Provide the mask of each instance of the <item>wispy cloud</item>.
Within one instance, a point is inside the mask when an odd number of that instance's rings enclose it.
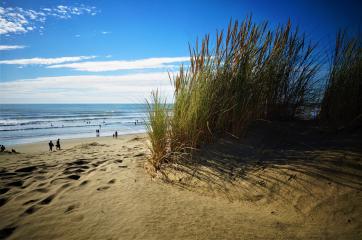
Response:
[[[59,19],[68,19],[76,15],[81,15],[85,14],[96,15],[97,11],[95,7],[91,7],[82,5],[76,7],[72,6],[66,6],[60,5],[55,7],[49,8],[43,8],[39,10],[26,9],[18,7],[0,7],[0,34],[25,33],[37,29],[41,32],[44,27],[40,25],[45,23],[48,18],[51,17]]]
[[[189,61],[189,57],[169,57],[167,58],[151,58],[135,60],[125,61],[127,60],[111,61],[91,61],[75,63],[63,64],[59,64],[48,66],[48,68],[68,68],[80,71],[95,72],[100,72],[122,70],[142,69],[171,68],[175,66],[173,64]]]
[[[68,62],[75,62],[79,61],[92,59],[96,57],[94,56],[75,56],[73,57],[69,57],[49,58],[36,58],[22,59],[4,60],[0,60],[0,64],[19,65],[45,65],[58,64]]]
[[[42,77],[30,79],[17,80],[9,82],[0,82],[0,88],[2,91],[0,98],[1,103],[35,103],[50,102],[54,103],[65,102],[73,103],[80,102],[124,102],[145,102],[145,97],[149,96],[151,91],[157,88],[171,101],[173,92],[168,76],[167,72],[156,72],[152,73],[144,73],[108,76],[92,75],[48,77]]]
[[[9,50],[22,49],[26,47],[27,46],[19,45],[0,45],[0,51],[5,50]]]
[[[106,35],[106,34],[110,34],[112,32],[106,31],[102,31],[101,34]]]

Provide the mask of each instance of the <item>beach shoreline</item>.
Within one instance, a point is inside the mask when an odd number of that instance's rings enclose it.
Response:
[[[146,115],[146,104],[48,104],[41,105],[35,104],[16,104],[12,105],[4,104],[0,104],[0,143],[6,146],[30,143],[48,140],[61,139],[86,138],[96,136],[99,129],[100,136],[111,136],[116,131],[120,134],[128,134],[145,132],[144,122]]]
[[[142,137],[146,136],[146,132],[142,132],[140,133],[119,134],[117,139],[110,136],[88,137],[74,138],[60,139],[61,148],[63,149],[67,149],[68,148],[73,147],[79,144],[94,142],[94,141],[105,142],[112,139],[116,140],[119,139],[129,138],[135,136],[142,136]],[[35,153],[40,152],[49,151],[49,148],[48,144],[50,140],[52,140],[54,144],[55,143],[57,139],[53,139],[49,138],[49,140],[45,141],[39,141],[28,143],[10,144],[6,146],[5,146],[7,151],[14,149],[18,152],[21,153]],[[56,152],[55,146],[52,151]]]

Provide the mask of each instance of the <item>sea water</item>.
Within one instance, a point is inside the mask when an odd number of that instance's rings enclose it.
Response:
[[[46,140],[65,139],[87,137],[96,137],[96,130],[99,130],[99,136],[111,136],[116,130],[119,135],[124,134],[145,132],[145,124],[147,113],[147,106],[144,104],[0,104],[0,144],[9,145],[25,143],[29,143]]]

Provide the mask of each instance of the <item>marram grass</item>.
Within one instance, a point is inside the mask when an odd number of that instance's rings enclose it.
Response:
[[[284,120],[295,119],[303,108],[314,102],[317,82],[316,76],[320,67],[319,57],[315,50],[315,45],[307,41],[304,34],[300,33],[297,28],[293,28],[290,21],[285,25],[280,26],[273,30],[268,27],[268,23],[255,24],[249,16],[240,24],[236,21],[229,24],[227,31],[216,32],[215,44],[211,46],[209,34],[205,36],[199,45],[197,40],[194,48],[190,48],[190,66],[182,66],[177,74],[171,78],[174,88],[174,102],[173,107],[169,116],[166,104],[162,103],[157,93],[153,93],[154,107],[150,108],[148,132],[151,142],[151,149],[152,153],[151,162],[157,169],[164,160],[175,160],[179,156],[191,153],[193,148],[198,148],[201,144],[211,142],[216,136],[228,134],[241,137],[250,123],[255,120],[261,118],[271,120]],[[353,76],[360,76],[360,59],[357,69]]]
[[[340,127],[348,124],[357,118],[361,119],[362,109],[362,39],[360,35],[349,37],[346,32],[340,31],[337,35],[336,40],[335,49],[329,74],[321,107],[320,117],[322,121],[330,125]]]

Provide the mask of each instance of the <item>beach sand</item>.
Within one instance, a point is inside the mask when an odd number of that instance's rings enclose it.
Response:
[[[297,126],[276,127],[267,123],[258,123],[247,135],[244,141],[224,138],[209,146],[205,146],[189,161],[164,165],[159,173],[148,174],[145,165],[149,153],[145,134],[121,136],[117,139],[107,137],[67,140],[62,141],[63,150],[49,153],[46,142],[16,146],[18,154],[0,153],[0,237],[11,239],[249,239],[362,239],[362,158],[360,138],[346,134],[335,137],[309,128],[304,132]]]

